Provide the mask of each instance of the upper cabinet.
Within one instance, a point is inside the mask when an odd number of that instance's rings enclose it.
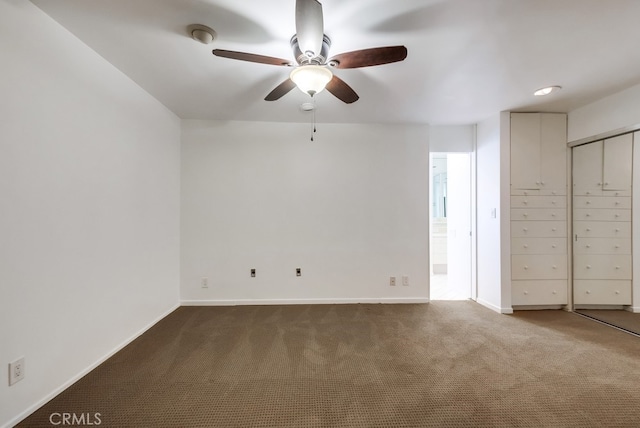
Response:
[[[631,133],[573,148],[574,195],[600,195],[615,191],[617,195],[630,196],[632,180],[632,155],[633,137]]]
[[[566,172],[567,164],[566,115],[549,113],[511,113],[511,182],[512,194],[518,194],[525,190],[533,191],[541,195],[566,195],[567,176]]]
[[[632,184],[632,158],[633,138],[633,134],[627,134],[605,140],[604,145],[603,172],[602,186],[603,190],[613,190],[611,191],[621,190],[630,191]]]

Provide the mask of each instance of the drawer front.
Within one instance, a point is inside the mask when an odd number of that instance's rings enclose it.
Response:
[[[540,209],[518,208],[511,208],[511,220],[520,221],[551,221],[558,220],[558,221],[566,219],[567,213],[567,209],[556,209],[550,208]]]
[[[603,190],[600,188],[590,188],[574,186],[573,191],[573,195],[580,196],[623,196],[632,197],[632,190]]]
[[[566,208],[566,196],[532,196],[511,196],[511,207],[514,208]]]
[[[567,279],[567,255],[511,255],[512,280],[556,279]]]
[[[546,188],[543,186],[540,190],[540,195],[545,196],[565,196],[566,198],[567,193],[567,189],[566,187],[562,188]]]
[[[537,254],[541,255],[548,254],[548,255],[555,254],[567,254],[567,237],[551,238],[539,238],[526,237],[522,238],[511,238],[511,254]]]
[[[511,221],[511,237],[567,237],[566,226],[566,221]]]
[[[632,305],[631,294],[632,285],[631,281],[623,280],[606,280],[602,281],[594,280],[574,280],[574,304],[579,305]]]
[[[615,196],[602,197],[598,196],[591,197],[589,196],[574,196],[573,201],[574,208],[609,209],[631,209],[631,197]]]
[[[529,196],[534,195],[539,196],[540,194],[540,190],[536,189],[526,189],[511,187],[511,195],[524,196]]]
[[[574,254],[631,254],[631,238],[579,238],[578,240],[573,242]]]
[[[566,187],[562,188],[553,188],[549,189],[544,186],[540,186],[540,189],[528,189],[512,187],[511,190],[511,195],[524,196],[554,196],[567,195],[567,191]]]
[[[631,210],[627,209],[604,209],[583,208],[579,209],[574,209],[574,220],[579,221],[631,221]]]
[[[631,222],[604,222],[582,221],[574,221],[574,235],[577,235],[579,240],[584,237],[599,237],[626,238],[631,236]]]
[[[567,280],[542,280],[538,281],[534,280],[512,281],[512,305],[516,306],[539,305],[564,305],[568,303],[568,285]]]
[[[573,195],[576,196],[602,196],[602,192],[603,193],[601,188],[595,189],[597,188],[579,187],[574,185],[573,190]]]
[[[603,189],[602,194],[603,196],[612,197],[616,196],[625,197],[632,197],[632,191],[631,189],[623,190],[609,190]]]
[[[575,279],[607,279],[630,280],[632,277],[632,259],[631,255],[591,255],[582,254],[574,256],[574,270],[573,274]]]

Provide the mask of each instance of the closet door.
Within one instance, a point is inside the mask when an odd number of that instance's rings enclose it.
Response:
[[[540,189],[540,138],[541,134],[540,127],[540,114],[526,113],[511,113],[511,189],[531,189],[535,190]]]
[[[579,146],[573,148],[573,195],[596,195],[601,194],[602,186],[603,154],[603,140]]]
[[[632,220],[631,181],[633,137],[629,134],[573,148],[573,179],[574,183],[573,206],[573,279],[574,303],[578,308],[593,305],[631,305],[632,257],[631,238]]]
[[[603,174],[603,190],[623,190],[630,191],[632,179],[632,147],[633,139],[632,134],[627,134],[605,140],[604,147]]]
[[[566,163],[567,156],[566,139],[566,116],[558,114],[542,114],[540,120],[541,120],[540,133],[540,172],[541,194],[551,194],[566,195],[567,180]]]

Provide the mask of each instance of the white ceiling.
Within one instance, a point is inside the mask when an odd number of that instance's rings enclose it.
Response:
[[[360,100],[348,106],[325,91],[316,96],[318,122],[473,124],[503,110],[565,112],[640,82],[640,49],[638,49],[640,0],[323,0],[325,32],[332,40],[331,54],[372,47],[402,44],[408,48],[408,57],[404,62],[360,69],[335,70],[360,96]],[[214,57],[210,51],[215,48],[241,51],[291,59],[290,38],[295,32],[295,0],[31,0],[35,4],[182,118],[200,119],[278,121],[309,121],[309,116],[298,109],[309,97],[296,89],[276,102],[262,100],[274,87],[287,78],[291,69]],[[217,30],[217,39],[208,46],[191,40],[185,27],[195,23],[207,25]],[[533,97],[534,90],[547,85],[562,85],[562,92],[542,98]]]

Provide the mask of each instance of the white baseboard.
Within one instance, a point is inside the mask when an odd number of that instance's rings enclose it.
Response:
[[[513,314],[513,308],[509,307],[510,308],[502,308],[495,305],[485,300],[478,298],[477,303],[481,304],[481,305],[498,313],[503,314]]]
[[[416,298],[349,298],[305,299],[252,299],[206,300],[185,300],[181,301],[181,306],[231,306],[254,305],[299,305],[322,304],[414,304],[429,303],[429,299],[425,297],[420,297]]]
[[[104,362],[125,347],[179,307],[179,304],[175,304],[161,315],[118,345],[112,350],[69,380],[21,413],[10,420],[0,428],[8,428],[16,425],[26,418],[77,381]]]
[[[626,309],[624,310],[634,313],[640,313],[640,307],[629,306],[624,308]]]
[[[563,305],[521,305],[517,306],[514,306],[513,309],[514,311],[523,310],[531,311],[534,310],[558,310],[563,309]]]

